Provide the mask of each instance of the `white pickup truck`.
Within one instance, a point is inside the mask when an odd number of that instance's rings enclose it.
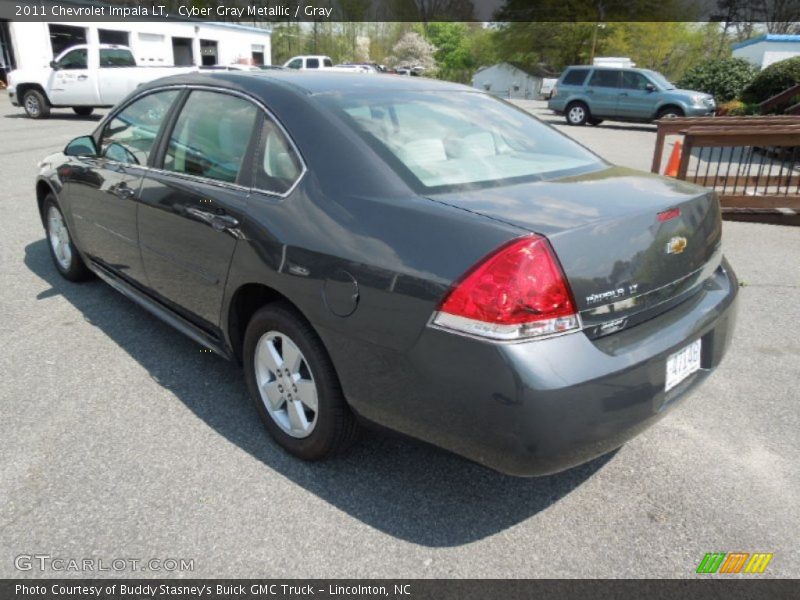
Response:
[[[8,75],[8,91],[11,102],[14,106],[22,106],[29,117],[36,119],[48,118],[51,108],[72,108],[77,115],[90,115],[95,108],[113,106],[141,84],[162,77],[196,70],[196,67],[137,67],[134,56],[130,49],[124,46],[102,44],[98,45],[78,45],[65,49],[48,67],[13,70]]]

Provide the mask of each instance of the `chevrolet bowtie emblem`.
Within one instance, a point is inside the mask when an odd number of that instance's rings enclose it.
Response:
[[[666,254],[679,254],[683,252],[687,245],[687,240],[685,237],[677,236],[672,238],[667,242],[666,247]]]

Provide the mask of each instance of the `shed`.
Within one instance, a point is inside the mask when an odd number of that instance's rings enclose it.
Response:
[[[792,34],[766,34],[733,45],[733,57],[742,58],[752,63],[759,68],[762,69],[776,62],[795,57],[800,55],[800,35]]]
[[[556,76],[543,67],[528,68],[518,64],[509,62],[502,62],[497,64],[479,69],[473,77],[472,82],[473,87],[503,98],[522,99],[539,99],[543,78]]]

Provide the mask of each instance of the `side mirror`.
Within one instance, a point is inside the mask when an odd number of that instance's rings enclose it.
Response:
[[[98,153],[97,147],[92,136],[81,136],[68,143],[63,152],[66,156],[81,157],[96,157]]]
[[[655,85],[651,83],[647,83],[645,87],[646,91],[650,92],[654,92],[658,90],[657,89]]]
[[[50,61],[49,66],[54,70],[59,70],[59,65],[55,60],[51,60],[53,61]]]

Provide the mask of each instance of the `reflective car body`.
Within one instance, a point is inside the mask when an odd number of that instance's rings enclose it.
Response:
[[[449,177],[450,172],[409,168],[349,116],[388,120],[387,107],[403,98],[463,110],[495,110],[514,127],[532,118],[467,87],[416,78],[369,78],[348,74],[220,73],[171,77],[145,86],[116,108],[93,133],[100,156],[48,156],[36,181],[38,202],[54,192],[87,266],[106,281],[194,339],[230,359],[240,358],[246,322],[261,305],[279,299],[290,302],[309,322],[329,353],[348,404],[359,417],[441,446],[508,474],[537,475],[562,470],[614,449],[662,416],[718,366],[731,339],[737,283],[722,255],[719,204],[711,191],[693,185],[612,166],[578,148],[583,166],[556,173],[453,185],[423,185],[424,177]],[[534,339],[498,340],[456,329],[439,319],[443,301],[477,263],[511,242],[533,234],[547,240],[569,281],[579,328]],[[230,109],[214,112],[221,119],[255,109],[255,126],[228,136],[234,124],[213,131],[222,147],[253,136],[237,176],[223,182],[232,167],[221,160],[213,164],[188,143],[203,131],[181,129],[183,111],[200,91],[222,95]],[[137,116],[125,108],[156,92],[165,104],[137,112],[161,118],[149,155],[132,159],[103,145],[109,126]],[[667,359],[697,340],[702,341],[699,369],[666,390]],[[277,190],[254,175],[270,163],[291,177]],[[289,142],[269,160],[258,132],[270,129]],[[410,159],[430,152],[435,144],[406,141]],[[574,144],[540,123],[530,123],[571,148]],[[176,173],[173,167],[179,161],[203,171]],[[668,252],[675,237],[685,240],[681,253]],[[401,132],[388,133],[386,140],[401,139]]]

